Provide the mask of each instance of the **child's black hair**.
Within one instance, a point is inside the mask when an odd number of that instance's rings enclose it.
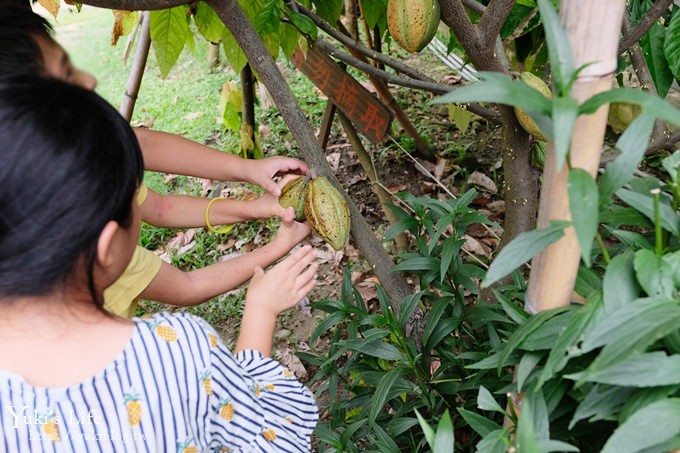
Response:
[[[138,142],[130,126],[110,104],[93,92],[64,82],[25,75],[0,78],[0,211],[0,299],[10,299],[14,297],[46,295],[66,281],[84,260],[89,291],[96,304],[101,307],[102,299],[94,284],[93,272],[99,235],[108,221],[114,220],[126,228],[131,224],[131,204],[137,188],[143,177],[143,162]]]
[[[42,53],[37,41],[38,39],[53,40],[53,28],[46,19],[32,11],[28,3],[24,6],[20,6],[13,2],[5,0],[0,0],[0,70],[3,74],[18,72],[31,72],[39,74],[44,74],[44,62]]]

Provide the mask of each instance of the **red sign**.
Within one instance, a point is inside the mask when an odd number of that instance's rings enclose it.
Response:
[[[389,110],[373,95],[325,54],[314,47],[310,46],[305,57],[299,48],[291,55],[291,59],[297,68],[311,80],[340,110],[355,126],[362,133],[375,144],[382,141],[387,133],[392,118]]]

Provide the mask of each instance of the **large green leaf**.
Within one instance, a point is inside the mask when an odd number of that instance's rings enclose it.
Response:
[[[189,26],[188,8],[183,5],[168,9],[151,11],[150,16],[150,35],[152,43],[161,74],[163,77],[167,76],[170,70],[176,62],[184,47],[191,32]]]
[[[491,394],[484,386],[480,386],[477,399],[477,407],[482,410],[489,411],[493,411],[505,414],[504,410]]]
[[[228,61],[235,73],[239,73],[245,66],[248,62],[247,57],[229,30],[225,28],[223,38],[223,47]]]
[[[664,53],[670,69],[676,79],[680,80],[680,8],[676,8],[666,29],[666,33],[664,47]]]
[[[282,23],[279,28],[279,32],[280,44],[285,56],[288,57],[296,50],[298,41],[301,35],[295,27],[287,23]]]
[[[479,76],[481,80],[458,88],[433,100],[432,103],[453,103],[486,102],[510,105],[518,107],[528,112],[532,112],[547,116],[552,113],[552,102],[537,90],[530,87],[520,79],[514,80],[508,75],[490,72],[479,72]]]
[[[342,12],[343,6],[343,0],[313,0],[313,2],[316,6],[316,11],[319,16],[324,19],[331,24],[335,24],[340,17]]]
[[[605,312],[610,313],[615,313],[621,308],[627,306],[639,297],[640,289],[636,282],[633,264],[635,257],[633,252],[629,250],[613,258],[607,267],[603,281],[603,296]]]
[[[656,22],[641,39],[640,43],[659,97],[664,99],[673,81],[673,76],[665,56],[665,47],[666,32],[665,28]]]
[[[645,195],[625,189],[619,189],[615,194],[626,203],[639,211],[653,222],[655,218],[654,207],[654,201],[651,196]],[[667,204],[662,202],[660,205],[660,221],[661,227],[675,235],[680,235],[680,220],[677,213]]]
[[[591,422],[613,418],[617,411],[623,406],[634,391],[633,388],[626,387],[599,385],[594,385],[585,397],[581,401],[574,413],[569,425],[569,429],[572,429],[575,424],[582,420],[587,419]]]
[[[449,412],[446,410],[443,416],[440,418],[435,436],[433,449],[433,453],[449,453],[454,451],[454,442],[455,444],[453,425]]]
[[[260,35],[265,35],[271,33],[277,33],[279,29],[281,14],[281,8],[278,0],[265,0],[262,6],[255,15],[254,24],[257,31]]]
[[[538,0],[538,6],[544,26],[546,41],[549,52],[554,85],[559,96],[565,96],[568,94],[570,82],[574,72],[574,68],[572,60],[570,46],[567,35],[551,1],[549,0]]]
[[[500,430],[502,427],[495,422],[475,412],[469,411],[462,408],[457,408],[457,410],[469,426],[476,432],[483,437],[495,430]]]
[[[680,433],[680,399],[672,398],[651,404],[636,412],[617,429],[604,446],[602,453],[612,453],[635,452],[661,443],[672,438]]]
[[[674,268],[660,256],[658,256],[651,250],[644,249],[638,251],[635,255],[634,266],[638,282],[649,296],[659,296],[671,298],[675,295]]]
[[[632,177],[647,148],[649,138],[653,129],[654,123],[654,117],[645,111],[635,119],[623,133],[617,141],[617,148],[622,152],[615,160],[607,165],[605,172],[600,181],[600,203],[604,206],[610,203],[610,197]]]
[[[577,239],[581,250],[582,258],[587,267],[590,267],[590,259],[592,243],[597,231],[598,223],[598,188],[596,183],[592,176],[585,170],[578,168],[574,168],[569,171],[568,180],[568,189],[570,209]]]
[[[564,236],[564,228],[568,226],[570,222],[560,221],[553,221],[549,227],[521,233],[506,246],[501,251],[491,265],[482,283],[482,288],[487,287],[497,281],[504,277],[523,264],[550,245]]]
[[[387,0],[361,0],[362,10],[366,21],[369,27],[372,29],[382,21],[386,21]]]
[[[680,384],[680,355],[667,356],[664,352],[652,352],[635,356],[604,369],[593,371],[588,370],[577,373],[565,375],[566,378],[582,382],[592,382],[631,387],[651,387]]]
[[[510,437],[509,429],[498,429],[488,433],[483,438],[476,446],[478,452],[491,453],[506,453],[510,446],[509,435]]]
[[[360,340],[345,340],[341,341],[341,344],[350,349],[358,351],[368,355],[386,360],[401,361],[405,359],[397,348],[391,344],[380,341],[368,341],[358,339]]]
[[[201,35],[209,42],[216,43],[222,40],[225,28],[224,24],[211,7],[204,2],[198,2],[194,16],[194,21]]]

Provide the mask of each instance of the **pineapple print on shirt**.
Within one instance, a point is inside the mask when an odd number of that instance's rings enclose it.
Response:
[[[132,390],[125,394],[124,404],[125,403],[128,416],[128,421],[130,426],[133,427],[139,424],[141,420],[142,412],[142,407],[139,401],[140,399],[139,395]]]
[[[223,399],[218,402],[219,410],[219,414],[224,420],[229,421],[233,420],[235,413],[235,411],[230,399]]]
[[[42,427],[43,432],[44,432],[49,440],[53,442],[59,442],[60,438],[57,420],[53,411],[51,410],[46,410],[42,415],[42,417],[45,421]]]
[[[167,342],[173,342],[177,340],[177,334],[174,328],[170,326],[166,325],[161,325],[163,320],[150,321],[152,322],[146,321],[150,329],[154,331],[161,338]]]
[[[211,333],[209,333],[208,336],[210,347],[213,348],[217,346],[218,340],[217,336]]]
[[[273,429],[264,429],[262,432],[263,437],[269,442],[273,442],[277,439],[277,435]]]
[[[177,441],[176,446],[177,444],[176,453],[198,453],[198,449],[193,443],[193,437],[190,436],[183,441]]]
[[[200,376],[200,379],[203,384],[205,391],[208,396],[211,396],[213,392],[212,391],[210,372],[211,371],[206,369]]]

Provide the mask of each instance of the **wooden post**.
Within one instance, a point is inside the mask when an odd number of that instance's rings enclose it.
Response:
[[[560,14],[569,38],[574,67],[590,64],[580,73],[571,90],[571,95],[581,102],[600,92],[610,89],[613,83],[613,77],[617,64],[617,47],[626,0],[562,0]],[[569,228],[562,239],[553,244],[533,259],[526,299],[526,309],[532,313],[569,304],[579,264],[581,253],[573,228]],[[578,117],[573,132],[570,152],[572,168],[582,168],[595,177],[599,164],[609,106],[605,105],[593,114]],[[553,144],[548,143],[538,218],[538,228],[546,227],[551,220],[571,220],[567,187],[568,171],[566,164],[557,172]]]
[[[127,121],[131,120],[132,115],[141,84],[149,52],[151,40],[150,39],[150,13],[146,11],[141,13],[143,16],[143,20],[132,66],[125,90],[120,109],[120,113]]]

